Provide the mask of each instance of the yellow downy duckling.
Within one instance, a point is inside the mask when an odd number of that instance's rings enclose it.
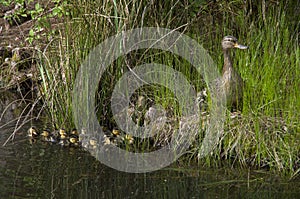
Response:
[[[67,138],[67,134],[65,130],[66,129],[60,129],[59,132],[60,139],[64,139]]]
[[[111,142],[111,144],[113,144],[117,146],[119,146],[123,144],[124,144],[125,138],[125,134],[123,133],[118,129],[113,129],[112,134],[113,134],[113,138]]]
[[[27,132],[28,134],[27,133],[28,137],[32,138],[36,138],[40,135],[39,134],[36,128],[34,127],[30,127]]]
[[[50,142],[50,132],[47,130],[43,130],[41,134],[41,140],[46,142]]]
[[[109,135],[104,134],[106,135],[103,136],[104,140],[103,141],[104,145],[108,145],[112,144],[113,137]]]
[[[133,144],[134,143],[134,139],[132,135],[130,134],[126,134],[125,137],[125,141],[130,144]]]
[[[120,136],[120,130],[118,129],[113,129],[112,132],[113,135],[117,137]]]
[[[58,134],[57,136],[57,134],[53,132],[54,133],[50,133],[50,131],[48,130],[43,130],[43,132],[41,134],[42,138],[41,136],[42,141],[50,142],[52,143],[56,143],[57,141]]]
[[[72,133],[69,137],[70,146],[78,146],[79,144],[79,142],[78,135],[73,134]]]
[[[90,148],[92,149],[96,149],[98,146],[98,142],[96,138],[94,137],[92,137],[89,141]]]
[[[65,130],[66,129],[60,129],[59,132],[59,142],[58,144],[62,146],[67,146],[69,145],[69,141],[68,136]]]

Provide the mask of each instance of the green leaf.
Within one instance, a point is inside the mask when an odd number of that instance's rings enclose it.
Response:
[[[34,30],[32,29],[30,29],[29,34],[30,37],[33,37],[34,35]]]
[[[58,15],[61,11],[59,7],[54,7],[56,8],[53,8],[52,12],[53,16],[54,16]]]
[[[39,10],[40,9],[40,5],[41,4],[37,3],[35,5],[35,10]]]
[[[29,37],[25,39],[27,40],[25,41],[28,41],[31,45],[33,41],[33,37]]]

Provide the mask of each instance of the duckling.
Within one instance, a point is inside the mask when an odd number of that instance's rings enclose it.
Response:
[[[72,134],[69,136],[69,140],[70,146],[78,146],[79,144],[79,142],[78,135]]]
[[[34,127],[30,127],[27,132],[28,133],[28,137],[32,138],[36,138],[40,135],[39,134],[36,128]]]
[[[59,135],[61,139],[65,139],[67,136],[67,131],[66,133],[65,129],[59,129]]]
[[[123,137],[125,137],[124,133],[123,133],[118,129],[113,129],[112,134],[113,135],[112,144],[116,145],[120,145],[124,143],[125,138]]]
[[[97,149],[98,147],[98,140],[94,137],[92,137],[89,141],[89,148],[92,149]]]
[[[70,134],[73,135],[79,136],[79,133],[77,129],[75,128],[73,128]]]
[[[51,134],[49,130],[43,130],[43,132],[41,133],[42,139],[41,137],[42,141],[44,141],[54,143],[58,142],[57,141],[58,134],[57,136],[56,133],[52,132]]]
[[[103,136],[104,140],[103,141],[104,145],[108,145],[113,144],[112,141],[113,141],[113,137],[110,135],[106,135],[106,134]]]
[[[43,130],[41,134],[41,140],[43,141],[50,142],[50,132],[47,130]]]
[[[69,145],[69,141],[68,136],[65,130],[66,129],[60,129],[59,132],[59,142],[58,144],[62,146],[67,146]]]
[[[115,129],[112,130],[112,134],[117,137],[120,136],[120,130],[118,129],[113,128]]]
[[[131,144],[135,143],[134,142],[134,139],[132,135],[130,134],[126,134],[125,137],[125,142]]]

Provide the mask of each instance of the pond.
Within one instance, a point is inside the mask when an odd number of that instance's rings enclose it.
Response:
[[[18,131],[13,141],[9,141],[5,146],[2,146],[11,134],[14,128],[14,124],[4,125],[14,117],[10,117],[3,115],[0,125],[0,190],[1,188],[0,198],[230,198],[299,198],[300,194],[300,182],[299,178],[290,182],[282,178],[267,171],[231,168],[211,169],[213,168],[203,168],[197,165],[186,165],[181,161],[176,162],[168,167],[155,172],[140,174],[134,174],[122,172],[110,168],[98,161],[85,150],[80,148],[63,147],[42,142],[30,143],[26,136],[26,132],[29,126],[25,126]]]

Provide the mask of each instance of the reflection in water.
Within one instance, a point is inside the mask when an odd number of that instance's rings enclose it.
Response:
[[[240,198],[297,198],[297,194],[300,194],[300,180],[288,183],[281,182],[279,178],[262,173],[233,170],[229,168],[222,170],[210,170],[197,167],[182,167],[174,166],[155,172],[143,174],[133,174],[121,172],[111,169],[97,161],[86,151],[79,148],[62,147],[39,141],[31,145],[26,137],[26,131],[29,127],[25,127],[16,134],[14,141],[10,141],[6,146],[2,146],[13,130],[14,124],[2,126],[8,121],[14,118],[13,114],[6,117],[9,120],[1,120],[0,139],[0,198],[8,198],[12,197],[23,198],[143,198]]]

